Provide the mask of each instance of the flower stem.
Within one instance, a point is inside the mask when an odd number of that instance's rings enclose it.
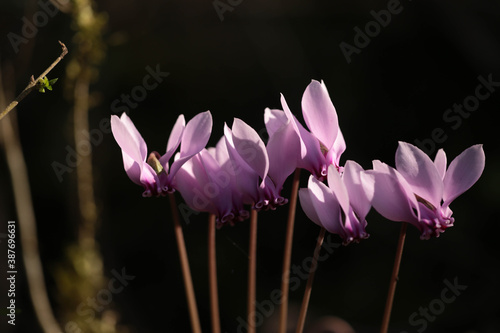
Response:
[[[395,259],[388,292],[382,323],[380,333],[387,333],[389,325],[389,323],[396,287],[402,254],[403,250],[407,227],[408,223],[402,222],[396,253]]]
[[[302,333],[304,328],[305,321],[309,303],[315,272],[317,268],[317,263],[319,255],[325,234],[325,228],[322,227],[319,234],[313,256],[311,267],[308,278],[301,307],[297,324],[296,333]]]
[[[26,161],[23,155],[21,143],[18,133],[18,125],[16,114],[14,113],[1,122],[0,127],[0,139],[5,150],[5,157],[11,178],[12,189],[16,212],[19,230],[19,239],[22,257],[28,290],[36,317],[44,333],[61,333],[63,332],[58,323],[52,310],[46,287],[44,275],[44,267],[40,258],[39,245],[37,231],[37,226]],[[0,107],[4,106],[4,88],[1,81],[2,75],[0,67]]]
[[[195,296],[190,269],[181,225],[180,224],[179,214],[177,208],[174,194],[170,192],[169,198],[174,224],[174,230],[177,242],[181,266],[185,287],[192,329],[192,333],[201,333],[201,327],[197,308]]]
[[[290,266],[292,250],[293,236],[297,199],[300,177],[300,170],[298,167],[295,171],[291,189],[288,217],[286,231],[284,252],[282,276],[281,292],[282,294],[280,312],[280,320],[279,333],[286,333],[287,328],[288,306],[289,285],[290,277]]]
[[[257,217],[258,215],[257,210],[253,209],[251,211],[250,224],[249,247],[248,289],[248,299],[247,306],[248,312],[247,316],[248,328],[248,333],[256,333],[255,320],[255,311],[254,311],[256,295],[256,259],[257,237]]]
[[[214,214],[209,214],[208,247],[209,275],[210,308],[211,313],[212,333],[221,333],[220,324],[219,306],[218,297],[217,276],[216,253],[216,219]]]

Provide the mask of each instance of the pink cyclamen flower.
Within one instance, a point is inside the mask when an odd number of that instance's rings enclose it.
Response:
[[[342,175],[338,172],[334,165],[330,165],[328,169],[328,186],[311,175],[309,179],[308,188],[303,188],[299,190],[299,195],[301,206],[306,214],[312,221],[321,226],[331,233],[338,234],[343,240],[344,245],[364,239],[368,238],[369,236],[365,229],[367,225],[366,217],[371,207],[371,201],[373,193],[373,189],[370,183],[362,184],[361,177],[362,167],[354,161],[347,161]]]
[[[162,157],[156,152],[152,152],[148,157],[148,149],[146,143],[133,123],[126,113],[123,113],[121,117],[114,115],[111,116],[111,126],[114,137],[122,151],[124,167],[130,179],[137,184],[142,185],[145,189],[142,196],[147,197],[155,195],[163,195],[168,192],[173,192],[172,180],[179,168],[190,158],[196,154],[205,147],[210,136],[212,125],[212,118],[210,112],[208,111],[196,115],[186,126],[184,116],[180,115],[174,125],[168,140],[166,152]],[[173,156],[180,144],[180,157],[169,166],[169,160]]]
[[[237,174],[236,179],[237,186],[243,197],[244,204],[252,204],[254,209],[274,209],[280,205],[286,204],[287,200],[281,196],[279,191],[273,181],[268,177],[269,163],[269,157],[265,145],[255,130],[240,119],[234,118],[232,129],[225,124],[224,130],[227,150],[234,169]]]
[[[266,127],[270,137],[267,147],[270,158],[271,169],[269,171],[270,177],[275,180],[277,187],[281,186],[286,178],[292,173],[295,168],[302,168],[309,171],[320,180],[324,179],[327,175],[329,165],[333,165],[340,171],[339,159],[347,147],[339,127],[337,114],[324,83],[312,80],[304,92],[302,99],[302,113],[307,126],[310,132],[304,128],[291,112],[283,95],[281,95],[281,100],[283,111],[266,109],[265,114]]]
[[[396,154],[396,169],[389,166],[377,160],[373,161],[373,170],[366,171],[363,180],[374,182],[374,197],[372,203],[373,207],[383,216],[390,220],[409,222],[418,228],[421,233],[421,239],[428,239],[432,236],[437,237],[449,227],[453,226],[454,220],[450,206],[451,202],[467,190],[478,180],[482,173],[485,165],[485,157],[482,145],[478,144],[467,149],[454,159],[447,168],[447,159],[444,150],[440,149],[437,153],[434,161],[417,147],[408,143],[400,142]]]
[[[211,147],[203,150],[187,161],[179,170],[174,178],[174,183],[175,187],[180,193],[188,206],[197,211],[209,212],[215,215],[218,227],[227,223],[232,224],[237,221],[241,221],[249,217],[249,212],[243,208],[242,196],[236,187],[236,175],[228,154],[224,136],[218,143],[215,148]]]

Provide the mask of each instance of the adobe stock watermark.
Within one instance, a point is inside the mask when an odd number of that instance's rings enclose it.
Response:
[[[213,0],[212,4],[221,22],[224,21],[224,13],[227,12],[231,12],[244,1],[242,0],[226,0],[227,2],[222,1],[224,0]]]
[[[67,173],[71,173],[81,162],[82,158],[90,155],[93,147],[99,146],[103,141],[105,134],[111,134],[110,117],[104,117],[99,122],[99,126],[89,131],[84,131],[80,134],[86,139],[76,142],[75,148],[69,145],[65,146],[66,154],[64,162],[54,161],[50,164],[59,182],[63,182],[63,176]],[[159,63],[153,68],[149,66],[144,67],[147,73],[142,80],[142,84],[134,86],[131,90],[129,94],[122,93],[119,98],[115,99],[110,106],[112,112],[120,114],[124,112],[129,114],[130,110],[135,108],[143,101],[147,98],[148,91],[151,91],[159,86],[170,73],[161,71]]]
[[[114,269],[110,273],[114,276],[108,281],[107,288],[102,289],[97,292],[95,297],[91,298],[89,297],[78,305],[76,309],[76,313],[81,316],[83,321],[90,323],[96,316],[96,312],[100,313],[113,301],[113,296],[123,291],[125,287],[129,285],[129,282],[135,279],[135,275],[128,275],[125,270],[125,268],[122,268],[120,273]],[[86,332],[79,327],[77,323],[73,321],[68,321],[64,327],[65,333],[82,333]]]
[[[372,39],[376,37],[381,33],[382,29],[388,26],[392,20],[393,15],[401,14],[403,7],[399,0],[389,0],[385,9],[379,11],[371,10],[370,15],[375,19],[366,23],[363,30],[356,25],[353,29],[356,34],[353,39],[353,45],[342,41],[339,46],[348,64],[351,64],[353,54],[358,54],[369,45]]]
[[[255,304],[256,311],[251,314],[255,319],[255,328],[259,327],[263,324],[265,319],[273,315],[277,306],[281,304],[282,291],[278,287],[270,292],[268,299],[264,300],[260,302],[256,301]],[[300,265],[293,264],[291,267],[290,276],[290,291],[296,291],[301,285],[304,282],[308,279],[309,274],[312,270],[313,256],[304,259]],[[318,263],[326,260],[333,254],[335,250],[341,246],[341,242],[332,242],[332,235],[328,233],[323,242],[322,247],[326,252],[322,255],[318,256]],[[238,323],[237,333],[244,333],[248,332],[248,324],[245,319],[240,316],[236,319]]]
[[[478,110],[481,101],[484,101],[490,97],[500,86],[500,81],[493,81],[493,75],[490,73],[486,78],[481,75],[477,77],[479,84],[474,88],[474,93],[465,97],[462,103],[454,103],[452,107],[445,110],[442,117],[444,122],[450,125],[451,129],[456,130],[462,125],[464,119],[468,119],[472,113]],[[430,155],[434,153],[438,144],[440,144],[447,140],[448,136],[445,129],[441,127],[437,127],[432,130],[430,136],[427,138],[421,139],[415,139],[414,142],[419,148],[427,154]]]
[[[7,33],[7,37],[16,54],[19,52],[20,46],[22,44],[26,44],[37,35],[39,28],[42,28],[48,24],[50,19],[54,17],[60,10],[49,0],[39,0],[37,3],[40,8],[39,10],[35,12],[31,18],[25,16],[21,18],[23,24],[21,30],[21,35],[11,32]],[[67,4],[70,0],[54,0],[61,5]]]
[[[429,322],[434,322],[438,316],[444,312],[446,306],[454,302],[468,287],[469,286],[459,284],[458,277],[455,277],[452,283],[447,279],[442,280],[446,287],[441,290],[440,297],[432,300],[429,303],[426,307],[419,307],[418,311],[413,312],[409,317],[408,321],[411,326],[416,328],[417,333],[422,333],[427,329]],[[410,333],[405,330],[400,333]]]

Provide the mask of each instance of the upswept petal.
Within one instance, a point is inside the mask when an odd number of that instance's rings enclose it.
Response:
[[[322,225],[318,215],[313,204],[312,191],[308,188],[301,188],[298,193],[301,206],[307,217],[312,221],[318,225],[322,227],[324,225]]]
[[[297,163],[300,153],[298,148],[300,145],[299,138],[291,125],[283,126],[271,136],[267,144],[267,152],[269,159],[269,176],[275,184],[278,190],[280,190],[286,180],[294,171],[297,167]]]
[[[259,186],[264,186],[265,180],[264,178],[259,185],[259,176],[254,169],[252,169],[240,155],[236,149],[233,139],[234,139],[231,129],[224,123],[224,136],[228,153],[232,166],[231,168],[235,175],[237,187],[242,194],[244,203],[247,204],[252,204],[260,200],[259,191]]]
[[[334,106],[331,100],[325,85],[315,80],[313,80],[307,87],[302,98],[302,110],[304,119],[309,129],[329,151],[333,148],[339,128],[337,114]]]
[[[411,199],[403,188],[398,180],[398,178],[390,174],[373,170],[369,170],[364,173],[372,178],[374,183],[374,194],[372,202],[374,209],[389,220],[409,222],[416,225],[418,228],[418,219],[413,210],[418,206],[410,206]]]
[[[188,122],[182,134],[180,153],[179,158],[174,161],[169,171],[169,180],[170,182],[181,166],[188,160],[204,148],[208,142],[212,128],[212,117],[210,111],[206,111],[198,114]]]
[[[168,140],[167,145],[166,151],[167,161],[172,157],[174,153],[177,149],[181,141],[183,132],[184,132],[185,126],[185,119],[183,115],[181,113],[177,119],[173,127]]]
[[[325,177],[327,174],[327,168],[325,159],[323,154],[321,151],[320,143],[316,137],[305,129],[290,111],[283,95],[281,95],[281,101],[285,114],[292,125],[300,141],[300,154],[297,161],[297,167],[305,169],[309,171],[319,178]]]
[[[289,121],[285,114],[282,110],[266,108],[264,114],[264,120],[267,132],[268,132],[269,137],[272,137],[276,131],[286,124],[289,124]]]
[[[333,163],[338,167],[340,164],[340,159],[341,155],[345,152],[346,148],[346,144],[342,133],[340,129],[341,128],[339,128],[336,140],[335,141],[332,149],[328,151],[327,157],[326,158],[329,163]]]
[[[339,173],[334,165],[330,165],[328,169],[328,186],[332,192],[336,197],[336,198],[344,212],[346,215],[349,211],[350,204],[349,199],[349,195],[346,187]]]
[[[443,181],[435,165],[427,155],[414,145],[404,142],[400,142],[396,154],[396,168],[410,185],[415,194],[430,202],[434,207],[438,207],[441,205],[441,201],[443,194]]]
[[[189,121],[186,126],[182,135],[181,147],[180,152],[180,157],[182,158],[186,156],[192,156],[196,154],[204,148],[207,144],[210,137],[211,132],[212,128],[212,117],[210,111],[206,111],[198,114]]]
[[[485,167],[485,156],[483,148],[481,144],[478,144],[466,149],[451,162],[444,178],[444,193],[443,198],[444,200],[443,207],[447,207],[452,201],[471,187],[480,177]]]
[[[232,205],[231,190],[232,192],[231,185],[232,187],[231,179],[221,167],[219,164],[206,149],[202,149],[199,154],[203,165],[209,180],[203,187],[203,189],[206,195],[212,202],[218,212],[218,216],[224,216],[230,213]]]
[[[141,167],[138,162],[134,161],[128,154],[122,151],[122,155],[124,166],[124,168],[129,178],[135,183],[139,185],[142,185],[140,177],[141,175]]]
[[[348,192],[350,204],[358,216],[360,221],[364,221],[371,207],[371,201],[373,197],[374,188],[373,187],[374,184],[370,182],[363,182],[361,178],[361,174],[364,170],[359,164],[354,161],[348,160],[344,166],[343,180]]]
[[[208,179],[199,155],[197,154],[183,164],[176,174],[175,179],[175,185],[178,191],[181,195],[188,206],[197,211],[216,213],[215,208],[204,192],[201,184],[207,184]]]
[[[226,144],[226,141],[224,136],[222,136],[219,140],[216,145],[215,152],[215,157],[217,161],[220,165],[224,165],[225,163],[230,162],[230,159],[228,151]]]
[[[146,143],[137,129],[131,120],[126,113],[122,113],[120,119],[122,122],[127,128],[130,134],[136,142],[141,154],[141,156],[147,156],[147,147]]]
[[[265,145],[255,130],[239,118],[234,118],[232,129],[232,138],[234,145],[234,147],[238,153],[247,164],[264,180],[267,175],[269,168],[269,160]]]
[[[412,188],[402,175],[397,170],[382,162],[378,160],[373,160],[373,170],[390,176],[395,177],[401,188],[404,192],[410,203],[410,207],[416,208],[417,212],[417,217],[420,217],[420,212],[418,203],[415,196]],[[372,195],[375,196],[375,193]]]
[[[304,129],[302,131],[299,127],[303,127],[297,120],[290,110],[283,94],[281,94],[281,102],[283,109],[284,112],[288,120],[294,129],[296,133],[300,140],[300,157],[303,159],[306,155],[308,151],[305,140],[301,137],[301,133],[305,131],[306,132],[308,131]]]
[[[343,236],[344,236],[344,231],[341,220],[340,206],[338,200],[328,187],[311,175],[309,179],[308,187],[311,192],[311,200],[320,222],[327,231]]]
[[[140,134],[135,127],[131,122],[127,115],[124,113],[122,116],[123,120],[115,115],[111,115],[111,126],[113,135],[118,144],[124,153],[125,153],[136,162],[140,163],[145,161],[147,156],[147,146],[145,153],[142,148],[145,144],[145,142]]]
[[[443,180],[446,172],[447,164],[447,159],[446,154],[443,149],[439,149],[435,157],[434,164],[438,172]]]

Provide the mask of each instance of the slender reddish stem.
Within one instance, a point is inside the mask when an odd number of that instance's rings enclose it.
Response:
[[[208,237],[208,251],[209,273],[209,281],[210,303],[211,318],[212,328],[212,333],[221,333],[220,324],[219,304],[218,297],[217,276],[216,253],[216,219],[214,214],[209,214]]]
[[[402,222],[396,253],[395,259],[388,292],[382,323],[380,333],[387,333],[392,309],[393,301],[395,293],[398,276],[402,255],[406,233],[408,223]]]
[[[256,285],[256,259],[257,237],[257,211],[254,209],[251,210],[250,224],[249,247],[249,253],[248,286],[248,299],[247,306],[248,312],[247,316],[248,328],[248,333],[256,333],[255,320],[255,313]]]
[[[314,278],[315,272],[317,268],[317,263],[319,255],[325,234],[325,228],[322,227],[319,234],[313,256],[313,258],[306,286],[297,324],[296,333],[302,333],[304,326],[308,308],[310,298],[312,290],[312,285]]]
[[[288,306],[289,285],[290,277],[290,267],[292,250],[294,226],[297,201],[297,196],[299,187],[300,175],[300,168],[295,170],[290,197],[288,217],[286,230],[282,276],[281,293],[280,321],[279,332],[282,333],[286,333],[287,328]]]
[[[197,308],[196,301],[188,259],[181,225],[177,208],[174,194],[170,192],[169,197],[174,225],[174,230],[177,242],[181,266],[184,282],[190,317],[191,324],[193,333],[201,333],[201,327]]]

